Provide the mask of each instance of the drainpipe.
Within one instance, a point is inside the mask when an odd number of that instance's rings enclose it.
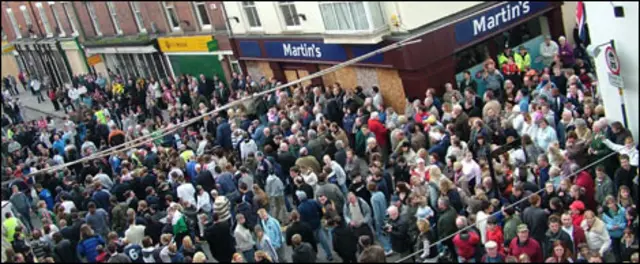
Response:
[[[86,55],[83,46],[80,44],[79,39],[81,36],[83,40],[86,40],[86,37],[84,29],[82,24],[78,23],[79,36],[76,36],[75,39],[77,45],[80,51],[80,53],[83,59],[87,72],[91,72],[91,68],[88,64]],[[78,20],[78,14],[77,9],[75,5],[75,2],[70,2],[72,9],[72,11],[76,20]]]
[[[222,7],[223,15],[223,19],[224,19],[227,30],[229,41],[232,41],[233,37],[233,34],[231,26],[224,3],[220,2]],[[239,64],[242,71],[246,73],[246,68],[243,61],[238,60],[238,58],[236,58]],[[237,47],[233,43],[231,44],[233,55],[239,54],[238,51]],[[233,71],[233,68],[231,64],[229,64],[231,70]]]

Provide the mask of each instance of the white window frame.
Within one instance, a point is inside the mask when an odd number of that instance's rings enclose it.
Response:
[[[16,39],[21,39],[22,37],[21,31],[20,30],[18,26],[18,23],[12,10],[9,6],[7,9],[6,7],[6,12],[12,25],[14,31],[16,35]]]
[[[282,16],[282,22],[284,26],[287,30],[297,30],[301,28],[302,23],[298,15],[297,9],[294,1],[278,1],[276,2],[277,8]],[[288,7],[289,15],[292,17],[294,24],[296,21],[299,22],[295,25],[287,25],[287,14],[285,14],[285,10],[283,10],[283,7]],[[292,14],[292,11],[294,11],[295,15]]]
[[[33,22],[27,9],[25,5],[20,5],[20,7],[19,7],[22,12],[23,16],[24,16],[25,22],[28,26],[30,23],[33,27]]]
[[[132,1],[130,2],[129,2],[131,10],[132,10],[134,19],[135,19],[138,29],[140,33],[147,33],[147,31],[145,27],[144,28],[144,23],[141,10],[139,4],[141,2],[136,1]]]
[[[76,22],[76,18],[75,14],[72,9],[70,9],[69,5],[73,3],[67,2],[61,2],[61,4],[65,13],[65,17],[66,17],[73,31],[71,35],[74,36],[79,36],[78,26],[77,26]]]
[[[166,15],[168,24],[172,31],[173,32],[181,32],[182,30],[180,23],[180,19],[178,16],[178,14],[174,4],[172,2],[168,5],[167,1],[162,1],[162,6]],[[175,14],[177,21],[178,25],[174,26],[171,18],[171,14],[169,9],[173,9],[172,10]]]
[[[48,2],[49,8],[50,8],[55,20],[57,29],[60,31],[59,36],[60,37],[65,37],[66,35],[66,34],[60,22],[58,11],[54,6],[55,4],[55,2],[51,1]]]
[[[103,34],[100,29],[99,22],[97,15],[95,11],[95,7],[93,6],[93,2],[85,2],[85,6],[87,7],[88,12],[90,16],[91,21],[95,31],[98,36],[103,36]]]
[[[201,30],[210,30],[212,27],[212,20],[209,14],[207,7],[206,2],[202,1],[194,1],[193,3],[195,14],[196,12],[196,17],[200,26]],[[207,20],[210,22],[207,25],[203,24],[202,14],[200,14],[199,7],[200,6],[204,6],[204,9],[207,16]]]
[[[47,38],[51,38],[54,35],[51,29],[51,26],[47,16],[44,8],[42,4],[42,2],[36,2],[35,5],[38,10],[39,15],[43,25],[45,29],[46,35]]]
[[[118,35],[122,35],[123,33],[123,31],[119,24],[119,21],[117,15],[117,10],[113,1],[107,1],[106,3],[108,11],[110,14],[111,19],[116,33]]]
[[[348,9],[351,14],[351,10],[350,3],[359,3],[363,4],[368,25],[368,29],[364,30],[355,29],[355,23],[352,16],[350,16],[347,18],[352,26],[353,24],[353,29],[345,30],[329,29],[326,27],[326,23],[324,23],[324,17],[322,13],[322,8],[320,8],[320,14],[323,19],[323,23],[325,28],[325,32],[331,34],[343,34],[366,33],[371,33],[376,31],[384,27],[384,26],[376,28],[371,14],[370,3],[377,3],[379,6],[381,2],[364,2],[350,1],[340,2],[335,1],[331,2],[319,2],[319,6],[325,5],[342,4],[347,4]],[[333,19],[337,21],[336,12],[335,11]],[[381,12],[383,12],[382,6],[380,6]],[[382,24],[385,25],[385,23]]]
[[[262,22],[260,19],[256,5],[254,1],[242,1],[240,3],[243,14],[243,15],[246,19],[246,23],[248,26],[249,30],[253,30],[254,31],[259,30],[257,31],[262,30]],[[249,14],[248,12],[250,8],[251,10],[253,15],[255,15],[255,21],[256,21],[258,25],[254,26],[250,24]],[[250,2],[253,4],[248,4]]]

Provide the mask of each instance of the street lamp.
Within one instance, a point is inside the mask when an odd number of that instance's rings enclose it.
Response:
[[[609,45],[613,47],[614,47],[614,40],[609,40],[611,41],[607,42],[597,45],[591,45],[587,47],[587,53],[594,58],[598,56],[602,50],[602,47]]]

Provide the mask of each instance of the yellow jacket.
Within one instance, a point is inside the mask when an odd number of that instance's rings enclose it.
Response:
[[[527,53],[524,55],[524,59],[523,57],[520,53],[516,53],[515,55],[514,53],[514,61],[521,71],[525,71],[531,67],[531,57],[529,53]]]
[[[112,91],[114,95],[118,95],[123,93],[124,91],[124,87],[123,85],[119,83],[115,83],[114,85],[113,83],[113,89]]]

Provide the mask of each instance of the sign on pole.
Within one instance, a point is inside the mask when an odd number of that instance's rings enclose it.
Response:
[[[619,75],[620,73],[620,62],[618,57],[616,53],[612,47],[608,46],[605,51],[605,57],[607,65],[608,68],[611,73],[615,75]]]

